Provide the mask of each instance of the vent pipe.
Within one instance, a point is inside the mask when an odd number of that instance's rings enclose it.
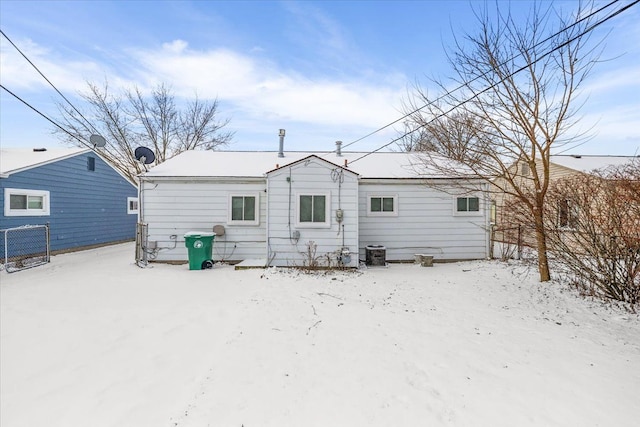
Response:
[[[336,146],[336,155],[340,157],[341,156],[342,156],[341,148],[342,146],[342,141],[337,141],[335,142]]]
[[[280,129],[279,132],[279,146],[278,157],[283,158],[284,156],[284,145],[285,129]]]

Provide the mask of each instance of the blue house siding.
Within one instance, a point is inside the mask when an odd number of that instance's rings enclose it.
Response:
[[[2,206],[2,229],[17,227],[28,224],[50,224],[51,251],[53,251],[134,239],[137,214],[128,214],[127,197],[137,197],[137,188],[94,153],[86,152],[75,156],[12,174],[8,177],[0,179],[0,206]],[[49,191],[50,212],[48,216],[4,216],[4,188],[11,188]],[[89,157],[95,158],[95,171],[88,170]]]

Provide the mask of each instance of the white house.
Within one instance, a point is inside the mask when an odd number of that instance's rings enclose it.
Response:
[[[365,258],[368,246],[382,246],[387,261],[412,261],[416,253],[432,255],[436,261],[479,259],[489,256],[489,212],[485,186],[480,181],[464,176],[442,176],[427,168],[417,154],[394,152],[362,153],[354,152],[290,152],[286,153],[268,152],[187,151],[140,175],[140,219],[147,227],[142,239],[150,260],[169,262],[188,260],[188,255],[183,236],[187,232],[197,230],[211,232],[215,226],[217,233],[213,247],[213,259],[231,262],[258,260],[264,265],[301,266],[314,259],[321,265],[341,265],[355,267]],[[473,184],[477,190],[471,193],[461,188],[460,183]]]

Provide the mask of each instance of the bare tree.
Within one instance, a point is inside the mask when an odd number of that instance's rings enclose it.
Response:
[[[552,150],[575,143],[585,136],[572,131],[577,121],[575,96],[599,56],[588,44],[590,20],[582,18],[583,10],[581,4],[573,17],[565,19],[553,9],[553,5],[536,3],[524,24],[516,23],[509,12],[501,10],[502,4],[497,2],[495,10],[478,13],[479,31],[456,40],[455,46],[447,55],[453,71],[451,80],[434,82],[444,95],[434,99],[418,86],[409,105],[413,106],[426,104],[426,108],[412,108],[408,121],[413,128],[427,129],[426,134],[436,142],[427,145],[423,160],[432,168],[442,168],[443,173],[453,173],[449,165],[435,161],[436,156],[454,157],[471,169],[480,177],[491,182],[496,191],[522,205],[527,214],[527,224],[535,229],[539,276],[542,282],[550,279],[545,230],[545,198],[550,183],[549,158]],[[430,131],[450,127],[451,123],[456,127],[472,126],[464,132],[471,138],[459,138],[454,135],[443,134],[445,139],[437,139],[438,132]],[[451,86],[458,86],[459,90],[449,91]]]
[[[224,127],[228,124],[228,120],[218,121],[218,101],[206,102],[196,97],[192,100],[186,102],[184,107],[179,106],[173,93],[165,84],[159,84],[147,97],[138,87],[113,94],[106,82],[102,87],[88,82],[88,91],[79,94],[86,104],[84,112],[62,103],[57,104],[61,117],[60,122],[67,132],[56,129],[55,132],[66,142],[80,146],[89,146],[88,136],[97,133],[106,138],[107,146],[100,151],[104,158],[135,183],[135,176],[143,171],[144,167],[135,159],[134,150],[141,145],[153,149],[155,156],[154,164],[159,164],[184,151],[199,149],[213,150],[232,141],[233,133],[224,131]]]
[[[624,166],[608,170],[570,176],[557,180],[550,186],[546,208],[548,217],[557,219],[549,225],[547,234],[549,243],[555,259],[569,274],[571,282],[588,294],[630,303],[632,307],[640,302],[640,162],[636,160]]]
[[[428,122],[424,121],[425,115],[414,115],[407,125],[411,128],[415,128],[416,132],[409,132],[401,141],[402,148],[407,151],[429,152],[438,153],[449,159],[455,160],[467,164],[477,164],[481,162],[481,158],[486,151],[483,126],[478,118],[472,115],[458,112],[448,116],[444,115]],[[406,107],[412,110],[416,109],[414,105]],[[426,99],[421,95],[420,99]]]

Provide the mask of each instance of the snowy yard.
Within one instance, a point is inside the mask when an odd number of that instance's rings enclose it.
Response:
[[[485,261],[435,265],[432,269],[405,264],[352,272],[307,274],[280,269],[236,271],[230,266],[217,266],[213,270],[189,271],[187,266],[155,264],[144,270],[133,265],[133,243],[53,257],[49,265],[11,274],[1,271],[0,425],[4,427],[203,426],[637,426],[640,420],[640,318],[578,297],[556,283],[542,284],[524,266]]]

